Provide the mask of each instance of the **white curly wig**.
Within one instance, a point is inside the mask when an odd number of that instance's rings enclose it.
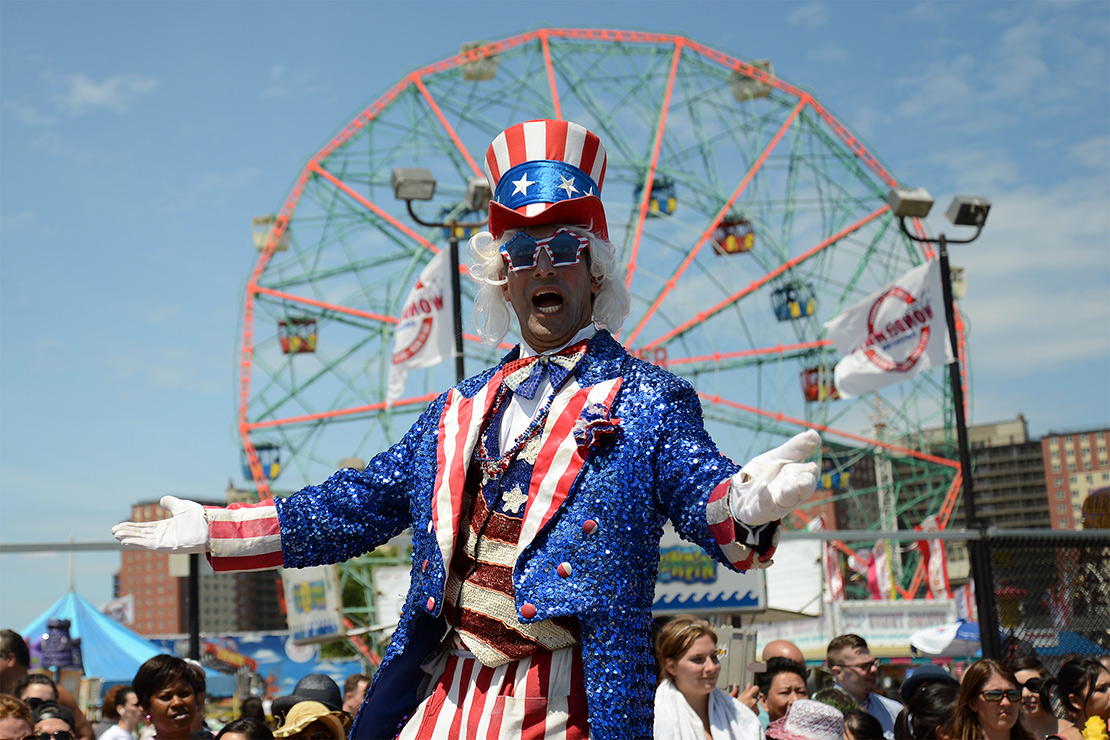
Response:
[[[471,256],[470,275],[479,286],[475,299],[474,318],[478,334],[486,345],[497,346],[510,329],[512,313],[501,289],[506,282],[504,263],[499,248],[517,234],[518,230],[506,230],[497,241],[489,231],[479,232],[469,240],[468,248]],[[630,293],[620,276],[616,260],[616,249],[611,243],[582,228],[567,226],[568,230],[589,238],[590,271],[593,278],[602,284],[593,301],[593,320],[614,334],[618,332],[629,312],[631,299]]]

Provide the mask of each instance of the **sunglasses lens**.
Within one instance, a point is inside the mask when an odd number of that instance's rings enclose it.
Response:
[[[1035,693],[1040,691],[1042,684],[1042,679],[1038,678],[1032,678],[1027,681],[1024,685],[1028,690]]]
[[[538,244],[536,240],[523,232],[515,236],[507,243],[501,247],[502,254],[507,258],[510,267],[513,271],[533,268],[538,250]]]
[[[579,260],[579,252],[585,246],[579,237],[567,231],[561,231],[550,238],[547,244],[548,251],[552,258],[552,266],[563,266],[577,264]]]
[[[1004,695],[1011,703],[1018,703],[1021,699],[1021,691],[1017,689],[1004,691],[996,690],[983,691],[982,695],[985,700],[992,703],[1000,703]]]

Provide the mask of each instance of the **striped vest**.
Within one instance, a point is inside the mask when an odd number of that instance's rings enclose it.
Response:
[[[540,449],[540,435],[536,432],[546,422],[546,412],[541,413],[515,446],[502,456],[499,449],[499,429],[509,399],[507,394],[496,403],[489,423],[483,428],[466,481],[462,519],[445,591],[444,613],[452,630],[450,639],[454,647],[469,650],[486,666],[496,666],[539,653],[578,644],[578,620],[569,617],[524,624],[517,620],[512,576],[533,467]],[[481,465],[481,459],[500,459],[502,465],[494,472],[491,465]]]

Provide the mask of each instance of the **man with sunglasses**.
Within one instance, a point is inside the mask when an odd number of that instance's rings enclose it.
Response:
[[[884,738],[894,738],[894,721],[903,707],[901,703],[874,692],[877,682],[879,661],[873,657],[865,640],[857,634],[846,634],[834,637],[827,647],[826,664],[837,686],[854,698],[859,704],[861,710],[875,717],[883,728]]]
[[[655,682],[651,662],[651,611],[663,523],[669,519],[684,538],[698,543],[727,568],[742,570],[770,565],[780,520],[815,491],[817,468],[806,460],[820,444],[816,432],[806,432],[741,467],[719,452],[704,428],[698,396],[687,381],[632,357],[615,338],[631,302],[609,236],[600,195],[606,167],[606,152],[597,136],[573,122],[531,121],[511,127],[494,139],[485,158],[491,192],[489,231],[472,238],[470,275],[480,284],[474,311],[480,335],[497,347],[516,317],[522,341],[496,366],[464,381],[435,400],[399,443],[374,458],[363,471],[343,470],[322,484],[266,505],[204,510],[197,505],[167,498],[173,521],[121,525],[113,531],[125,545],[208,552],[215,569],[308,566],[355,557],[411,526],[414,575],[399,623],[352,730],[353,738],[589,738],[601,740],[651,737]]]

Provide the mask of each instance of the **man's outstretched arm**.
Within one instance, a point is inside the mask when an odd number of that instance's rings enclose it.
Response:
[[[227,507],[205,507],[194,502],[166,495],[159,502],[171,514],[170,518],[148,522],[125,522],[113,527],[112,533],[124,547],[170,553],[206,553],[215,571],[240,571],[276,568],[282,566],[282,545],[276,509],[272,502],[253,504],[233,504]]]

